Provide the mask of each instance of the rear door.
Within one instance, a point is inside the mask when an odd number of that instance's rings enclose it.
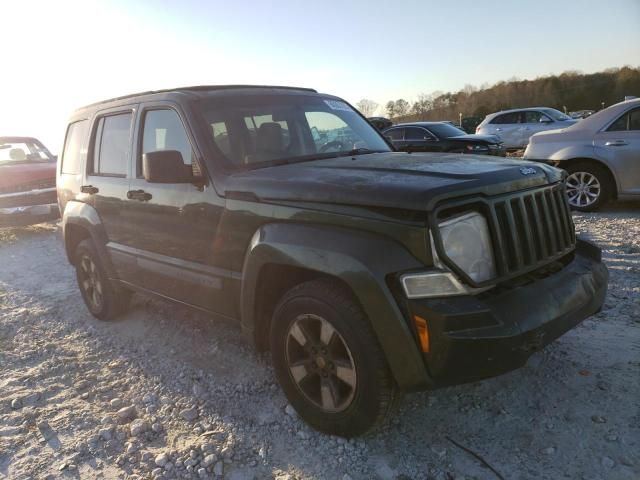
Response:
[[[218,225],[224,208],[224,202],[202,175],[200,157],[185,117],[177,105],[164,103],[148,103],[142,107],[137,123],[135,139],[135,160],[132,164],[130,191],[127,206],[137,233],[128,240],[123,252],[136,258],[139,272],[138,286],[182,302],[224,314],[230,315],[236,310],[231,298],[225,298],[223,290],[224,282],[235,274],[214,265],[221,263],[214,256]],[[196,181],[192,184],[150,183],[145,180],[142,168],[142,157],[145,153],[159,150],[176,150],[180,152],[186,165],[191,165]]]
[[[597,156],[605,160],[615,173],[619,183],[620,193],[627,194],[640,195],[640,108],[636,108],[622,114],[603,130],[597,133],[594,138],[594,146]]]
[[[114,267],[120,279],[127,281],[134,281],[136,272],[135,265],[120,255],[117,246],[127,244],[136,230],[131,224],[126,207],[130,178],[129,174],[131,161],[133,121],[137,105],[99,111],[93,123],[91,138],[91,147],[88,153],[86,180],[81,188],[87,202],[94,206],[104,227],[107,238],[107,247],[111,255]]]

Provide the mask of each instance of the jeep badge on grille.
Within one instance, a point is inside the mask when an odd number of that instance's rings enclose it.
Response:
[[[529,167],[521,167],[520,170],[521,174],[524,175],[529,175],[537,173],[537,171],[535,168]]]

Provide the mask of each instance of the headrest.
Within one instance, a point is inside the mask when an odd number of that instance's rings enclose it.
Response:
[[[27,156],[23,150],[19,148],[14,148],[9,151],[9,156],[11,160],[16,161],[23,161],[27,159]]]
[[[263,123],[259,128],[256,137],[256,151],[266,153],[280,153],[284,151],[282,128],[280,124],[273,122],[269,122],[267,123]]]

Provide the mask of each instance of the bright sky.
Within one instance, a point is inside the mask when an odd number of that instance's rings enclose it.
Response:
[[[202,84],[275,84],[311,87],[343,97],[352,103],[367,97],[381,104],[402,97],[410,101],[420,94],[438,90],[455,92],[467,84],[480,85],[516,77],[524,79],[571,70],[590,72],[626,65],[640,66],[640,0],[457,0],[451,1],[401,0],[244,1],[80,0],[2,0],[2,37],[0,87],[0,135],[28,135],[38,137],[56,154],[61,148],[68,115],[73,109],[91,102],[143,90]]]

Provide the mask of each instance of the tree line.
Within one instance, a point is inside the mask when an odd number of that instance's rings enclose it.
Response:
[[[428,94],[421,94],[411,103],[403,98],[388,101],[384,106],[384,115],[396,121],[439,120],[458,120],[460,113],[464,117],[483,117],[490,113],[502,110],[535,106],[551,107],[562,111],[597,110],[623,100],[625,96],[640,96],[640,68],[625,66],[587,75],[577,71],[567,71],[559,75],[541,77],[531,80],[510,79],[491,86],[484,85],[480,88],[468,85],[458,92],[435,92]],[[363,99],[355,104],[364,116],[372,116],[381,106],[373,100]]]

